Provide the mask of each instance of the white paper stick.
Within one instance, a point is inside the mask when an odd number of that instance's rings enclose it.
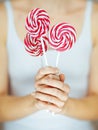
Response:
[[[58,52],[56,60],[56,67],[58,67],[60,55],[60,52]]]
[[[60,52],[58,52],[56,60],[56,67],[58,67],[59,60],[60,56]],[[56,113],[52,112],[52,116],[55,116],[55,114]]]
[[[43,40],[42,36],[41,39],[42,47],[43,51],[43,55],[45,60],[45,65],[48,66],[48,63],[45,50]]]

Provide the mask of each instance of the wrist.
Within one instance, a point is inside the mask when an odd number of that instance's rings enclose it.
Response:
[[[29,95],[27,96],[29,96],[29,100],[31,100],[30,108],[31,108],[32,113],[34,113],[38,111],[37,106],[36,108],[37,101],[34,96],[33,94],[35,94],[33,93]]]
[[[65,100],[65,104],[62,109],[60,113],[61,114],[67,116],[68,116],[69,110],[70,112],[70,108],[69,101],[70,103],[70,98],[68,98],[66,102]]]

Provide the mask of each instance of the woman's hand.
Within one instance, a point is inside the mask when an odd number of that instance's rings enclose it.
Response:
[[[41,110],[42,109],[47,109],[53,112],[57,113],[61,111],[62,111],[63,108],[65,104],[67,99],[68,99],[69,87],[67,84],[64,84],[64,76],[63,74],[59,74],[59,70],[57,68],[51,67],[46,67],[41,69],[40,69],[36,76],[35,83],[36,91],[37,92],[33,93],[33,96],[37,99],[37,103],[36,105],[37,109]]]

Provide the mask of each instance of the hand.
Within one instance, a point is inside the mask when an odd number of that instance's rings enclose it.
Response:
[[[68,97],[69,89],[68,85],[64,84],[64,75],[62,74],[58,75],[59,71],[57,68],[50,67],[47,67],[40,69],[36,76],[35,83],[36,91],[33,95],[37,100],[37,109],[47,109],[51,111],[56,113],[60,112],[65,104],[66,101]]]

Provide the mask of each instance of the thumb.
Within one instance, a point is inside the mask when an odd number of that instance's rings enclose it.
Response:
[[[64,74],[60,74],[59,76],[61,81],[64,82],[65,78],[65,75]]]

